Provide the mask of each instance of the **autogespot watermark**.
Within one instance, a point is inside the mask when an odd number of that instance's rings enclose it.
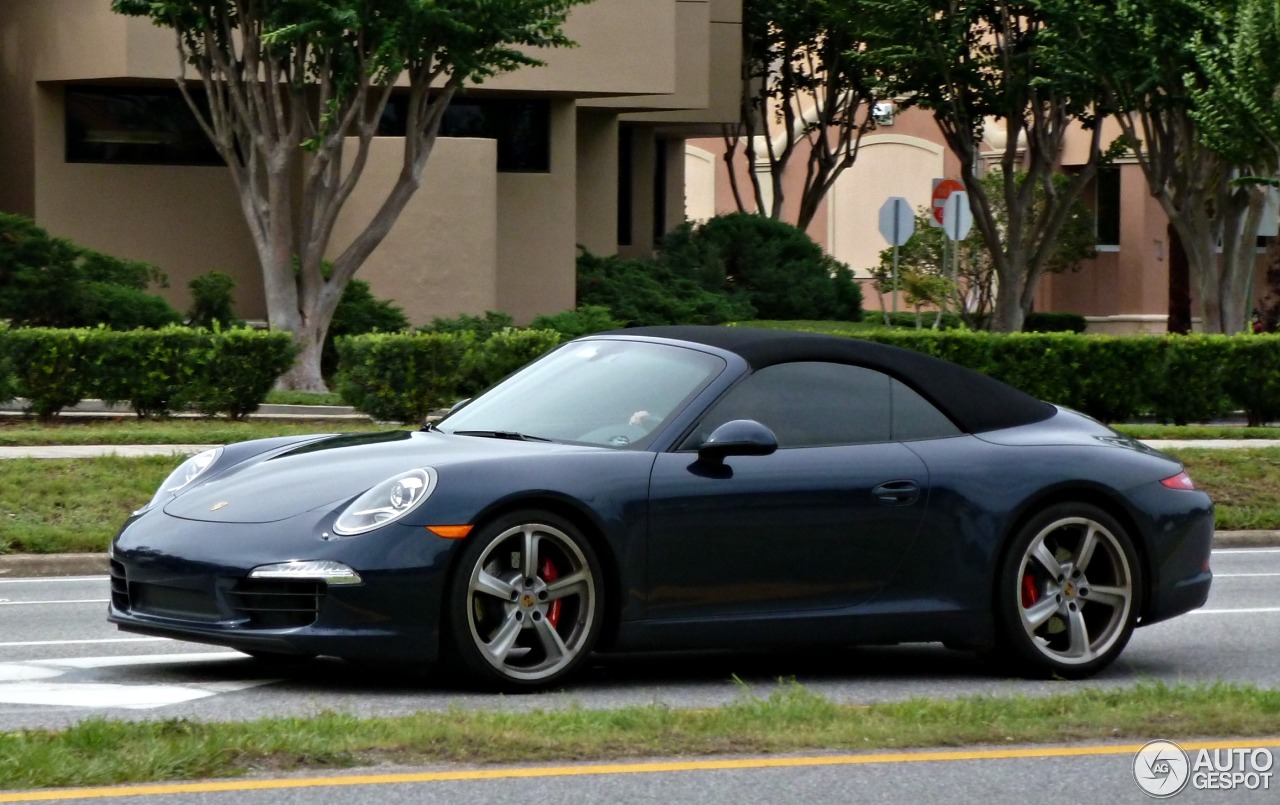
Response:
[[[1191,755],[1174,742],[1166,740],[1154,740],[1143,746],[1134,757],[1133,766],[1134,779],[1144,792],[1157,799],[1171,798],[1189,785],[1196,790],[1271,790],[1273,755],[1268,748],[1200,748]]]

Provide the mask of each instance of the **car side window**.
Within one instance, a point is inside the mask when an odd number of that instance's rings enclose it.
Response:
[[[950,437],[959,435],[963,432],[945,415],[915,391],[896,379],[891,381],[892,405],[892,436],[895,441],[907,441]]]
[[[855,444],[890,441],[892,437],[892,379],[882,373],[862,367],[822,362],[797,362],[766,367],[755,372],[726,393],[704,417],[681,449],[696,449],[714,429],[725,422],[737,419],[753,419],[774,430],[780,448]]]

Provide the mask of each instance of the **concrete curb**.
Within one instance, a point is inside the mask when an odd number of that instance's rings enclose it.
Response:
[[[109,571],[106,553],[81,553],[77,554],[42,554],[0,555],[0,578],[77,576],[84,575],[106,575]],[[1257,530],[1253,531],[1216,531],[1214,537],[1214,547],[1220,549],[1257,548],[1280,548],[1280,531]]]

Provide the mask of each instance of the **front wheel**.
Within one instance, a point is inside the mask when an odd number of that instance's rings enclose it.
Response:
[[[1142,587],[1142,573],[1132,539],[1115,519],[1098,507],[1080,502],[1053,505],[1034,517],[1017,533],[1001,565],[996,596],[997,616],[1004,647],[1020,671],[1032,676],[1057,676],[1076,679],[1090,676],[1113,662],[1127,644],[1136,625]]]
[[[491,688],[520,689],[543,687],[568,674],[588,656],[600,632],[603,619],[601,567],[590,544],[575,526],[562,518],[545,512],[529,511],[509,514],[485,526],[469,539],[450,584],[448,599],[448,627],[459,663]]]

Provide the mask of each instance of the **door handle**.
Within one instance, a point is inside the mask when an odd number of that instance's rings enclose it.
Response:
[[[912,481],[902,480],[886,482],[873,489],[872,494],[880,502],[887,505],[901,506],[912,505],[918,500],[920,491],[918,484]]]

